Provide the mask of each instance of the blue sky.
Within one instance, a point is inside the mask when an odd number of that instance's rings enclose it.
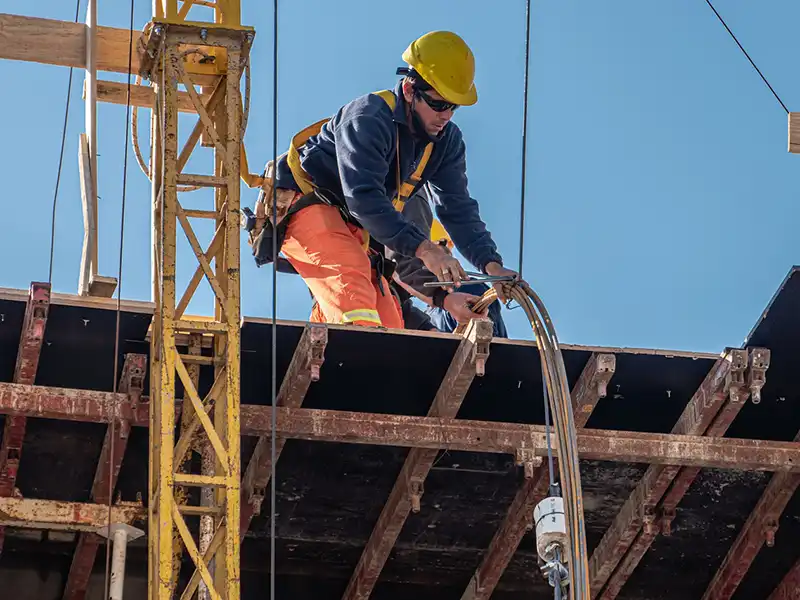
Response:
[[[563,342],[712,351],[739,345],[792,265],[800,262],[799,157],[786,153],[787,117],[703,0],[675,0],[671,2],[542,0],[533,2],[524,276],[543,297]],[[525,14],[524,1],[422,0],[388,3],[371,0],[294,0],[281,2],[279,41],[279,151],[283,151],[292,133],[360,94],[392,86],[403,49],[416,36],[434,29],[453,29],[466,39],[476,54],[479,103],[455,116],[467,140],[470,186],[507,262],[514,268],[518,255]],[[8,93],[0,94],[6,140],[2,147],[6,233],[0,237],[0,250],[7,259],[0,273],[0,287],[26,288],[31,280],[48,279],[50,217],[60,143],[68,68],[0,60],[0,76]],[[790,109],[800,110],[800,83],[795,74],[793,25],[800,17],[800,5],[790,1],[717,0],[715,5]],[[83,231],[77,163],[78,134],[83,131],[82,72],[76,71],[58,208],[53,287],[55,291],[76,293]],[[100,275],[117,276],[125,119],[125,106],[99,106]],[[261,168],[272,152],[272,2],[244,1],[243,20],[258,30],[252,60],[252,106],[245,140],[253,172]],[[130,152],[122,282],[123,298],[150,300],[150,186]],[[271,316],[271,270],[256,268],[242,239],[242,313],[254,316]],[[311,307],[305,286],[297,277],[278,277],[278,318],[305,320]],[[74,18],[74,3],[41,0],[26,5],[0,0],[0,11],[67,20]],[[100,2],[99,24],[126,27],[128,20],[127,2]],[[179,235],[179,287],[185,284],[195,267],[188,245]],[[506,313],[512,337],[532,338],[520,310]],[[211,197],[197,191],[182,197],[185,207],[210,208]],[[209,313],[210,291],[205,282],[190,312]],[[150,17],[151,3],[137,0],[135,27],[140,30]],[[257,194],[243,187],[242,203],[252,207]],[[193,173],[210,165],[207,154],[191,164]],[[188,115],[180,121],[184,137],[193,123]],[[146,125],[139,130],[145,153],[149,134]],[[198,226],[198,235],[206,243],[212,232]]]

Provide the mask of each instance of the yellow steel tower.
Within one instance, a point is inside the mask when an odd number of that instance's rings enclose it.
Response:
[[[240,595],[239,547],[240,491],[240,328],[239,227],[242,105],[239,80],[254,37],[254,29],[240,25],[240,0],[154,0],[154,19],[148,26],[138,48],[141,64],[140,74],[151,81],[156,96],[151,129],[153,224],[154,239],[153,280],[156,309],[151,341],[151,378],[149,514],[149,600],[192,598],[201,584],[210,599],[237,600]],[[185,292],[176,297],[176,235],[179,228],[184,232],[199,264]],[[190,318],[184,313],[203,276],[210,282],[215,302],[213,318]],[[199,475],[181,467],[195,437],[201,437],[213,450],[213,468]],[[179,191],[196,186],[214,188],[215,204],[206,210],[185,210],[179,199]],[[184,168],[198,143],[213,148],[214,174],[184,173]],[[185,588],[178,591],[177,565],[182,553],[173,553],[173,532],[197,568]],[[195,342],[199,336],[210,342],[214,356],[181,355],[175,343],[189,335]],[[205,399],[198,395],[197,377],[189,374],[199,364],[213,364],[215,380]],[[203,250],[192,228],[191,219],[211,219],[217,224],[209,248]],[[213,489],[211,503],[190,505],[175,492],[178,487]],[[199,118],[183,147],[179,148],[178,111],[187,109]],[[184,389],[184,426],[176,443],[175,398],[178,381]],[[213,535],[201,544],[189,516],[213,519]],[[213,23],[188,20],[189,12],[214,15]]]

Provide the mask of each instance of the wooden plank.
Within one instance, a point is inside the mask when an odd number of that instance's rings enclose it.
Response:
[[[127,83],[99,80],[97,84],[97,101],[123,105],[127,105]],[[131,84],[131,105],[133,106],[152,109],[155,101],[154,88],[144,85]],[[179,90],[177,104],[179,112],[192,113],[197,113],[188,93]],[[200,95],[204,103],[208,102],[210,94]]]
[[[0,12],[0,59],[19,60],[82,69],[86,69],[86,24],[10,14]],[[128,74],[129,44],[134,48],[131,58],[131,73],[139,73],[140,63],[137,48],[143,33],[134,30],[131,43],[131,30],[111,27],[97,26],[96,70]],[[202,85],[213,85],[220,77],[216,75],[191,73],[193,67],[191,63],[187,68],[194,83]]]
[[[366,545],[343,596],[343,600],[366,600],[372,592],[382,569],[410,512],[419,512],[424,481],[437,455],[437,450],[412,448],[409,452],[399,475]],[[482,373],[492,337],[492,323],[487,319],[473,319],[469,324],[439,389],[428,412],[429,417],[455,417],[476,375]]]
[[[531,477],[526,479],[515,497],[502,523],[492,540],[487,552],[462,596],[462,600],[488,600],[492,595],[500,579],[532,522],[533,510],[537,503],[547,495],[549,486],[549,466],[546,462],[538,467]],[[573,413],[576,428],[584,428],[600,398],[606,396],[607,386],[615,371],[616,363],[614,354],[602,354],[592,353],[572,391]]]
[[[800,113],[796,112],[790,112],[788,115],[788,151],[791,153],[800,153]]]

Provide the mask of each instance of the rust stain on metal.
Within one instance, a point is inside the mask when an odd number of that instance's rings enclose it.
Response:
[[[318,381],[328,339],[328,328],[322,324],[307,324],[298,343],[276,399],[276,405],[284,407],[293,408],[300,407],[312,382]],[[240,536],[243,540],[253,517],[260,512],[266,488],[269,482],[272,466],[271,439],[261,434],[257,443],[252,456],[243,476],[241,492]],[[276,461],[285,445],[285,438],[278,438],[276,442]],[[242,429],[245,429],[244,418],[242,418]],[[271,429],[271,418],[268,427]]]
[[[774,543],[774,537],[781,516],[792,497],[800,485],[800,475],[787,473],[775,473],[771,480],[740,532],[704,594],[701,600],[729,600],[734,594],[765,542],[770,548]],[[799,431],[794,441],[800,441]]]
[[[603,539],[591,560],[593,596],[608,600],[616,598],[652,543],[659,529],[669,536],[678,505],[699,472],[699,468],[663,467],[652,465],[631,497],[642,501],[642,518],[635,517],[630,513],[637,508],[627,503]],[[753,388],[760,390],[764,380],[764,371],[769,365],[769,351],[759,348],[748,350],[729,350],[719,359],[688,404],[672,431],[677,434],[722,436],[738,414]],[[716,457],[713,450],[704,452],[698,458],[701,462],[711,461]],[[670,443],[666,451],[684,451],[680,441]],[[751,367],[760,371],[754,377],[748,373]],[[655,477],[656,484],[650,484]]]
[[[800,560],[798,560],[786,575],[767,600],[800,600]]]
[[[543,457],[539,457],[540,465],[534,470],[531,460],[523,462],[526,457],[518,450],[518,465],[521,461],[525,467],[525,480],[514,498],[503,522],[493,538],[481,564],[476,571],[462,596],[462,600],[489,600],[499,581],[531,524],[533,510],[536,504],[547,495],[549,486],[549,465],[541,463]],[[572,391],[574,420],[577,428],[584,427],[600,399],[606,396],[608,385],[616,369],[616,357],[612,354],[602,354],[592,353]],[[528,456],[534,451],[527,449]],[[554,460],[554,469],[558,465]]]
[[[117,481],[129,437],[130,424],[126,419],[107,428],[96,471],[91,494],[92,502],[108,505]],[[81,600],[85,597],[97,552],[101,542],[99,537],[93,533],[82,532],[79,536],[63,595],[63,600]],[[126,394],[130,406],[138,406],[142,394],[147,365],[147,356],[143,354],[126,354],[118,389],[122,394]],[[107,406],[107,414],[116,416],[118,406],[112,403]]]
[[[30,287],[17,355],[14,376],[14,383],[31,385],[34,383],[45,333],[50,303],[50,283],[32,282]],[[0,496],[12,496],[15,492],[15,486],[20,464],[27,420],[23,415],[10,415],[5,420],[2,441],[0,448]],[[0,552],[1,554],[6,533],[0,529]]]
[[[343,596],[343,600],[367,600],[379,578],[380,573],[411,510],[419,508],[424,490],[424,481],[438,453],[437,449],[412,448],[405,461],[400,474],[371,534]],[[474,319],[470,323],[445,375],[428,413],[428,417],[451,418],[455,417],[475,377],[483,374],[493,333],[492,322],[487,319]]]

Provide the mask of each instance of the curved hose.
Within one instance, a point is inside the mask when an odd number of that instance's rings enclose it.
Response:
[[[131,137],[136,160],[141,170],[149,180],[152,180],[152,170],[151,166],[144,158],[140,147],[138,135],[138,107],[133,105],[131,117]],[[244,73],[245,83],[244,104],[241,123],[241,135],[240,139],[243,140],[247,127],[249,117],[250,103],[250,88],[251,84],[250,67],[250,57],[249,52],[244,62]],[[194,185],[177,185],[177,192],[189,192],[201,189],[204,186]],[[182,56],[193,53],[204,53],[195,49],[184,52]],[[135,85],[141,85],[141,76],[137,74],[135,80]],[[145,29],[146,32],[151,23]],[[154,110],[153,118],[156,115]]]
[[[518,303],[527,315],[533,330],[543,365],[558,450],[560,481],[568,527],[569,544],[568,555],[571,596],[574,600],[590,600],[588,557],[576,436],[572,408],[572,404],[566,372],[557,337],[551,320],[540,298],[526,282],[504,285],[504,294]],[[473,312],[482,312],[498,299],[496,290],[491,287],[473,307]],[[460,334],[465,327],[461,325],[455,331]]]

